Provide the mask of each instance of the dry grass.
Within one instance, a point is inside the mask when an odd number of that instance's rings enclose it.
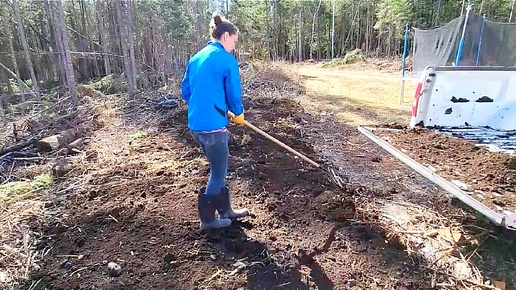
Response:
[[[60,98],[56,95],[47,95],[43,102],[29,107],[24,111],[12,110],[18,105],[10,105],[7,114],[6,123],[2,124],[4,129],[0,135],[0,152],[7,150],[0,158],[0,289],[35,289],[41,281],[35,281],[31,284],[27,284],[31,274],[39,269],[43,259],[52,251],[52,247],[37,248],[42,240],[52,238],[40,232],[41,226],[57,218],[57,212],[47,209],[48,201],[53,199],[56,187],[53,174],[54,165],[58,165],[58,161],[63,159],[58,150],[49,153],[39,152],[32,145],[32,141],[40,139],[71,127],[77,128],[83,126],[93,129],[95,115],[93,109],[97,110],[96,115],[109,113],[108,109],[101,104],[104,100],[98,104],[89,103],[91,99],[82,98],[78,109],[75,113],[66,101],[68,97]],[[14,155],[10,157],[10,153],[34,155],[38,156],[25,158]],[[15,149],[18,144],[26,144]]]
[[[307,94],[301,98],[304,106],[314,107],[317,111],[336,116],[339,120],[352,125],[380,125],[392,123],[407,125],[410,119],[410,102],[416,85],[412,83],[405,83],[405,96],[403,105],[400,104],[401,82],[399,72],[386,71],[384,72],[376,70],[364,64],[362,69],[356,64],[335,68],[324,68],[312,65],[292,65],[286,67],[290,74],[297,74],[300,81],[304,84]]]
[[[373,202],[364,204],[364,208],[357,208],[359,214],[366,216],[380,208],[381,216],[381,222],[387,231],[387,236],[396,238],[406,249],[408,255],[412,257],[413,261],[423,264],[426,269],[433,272],[432,277],[432,286],[441,289],[478,289],[496,289],[490,285],[485,285],[483,276],[477,265],[470,260],[475,255],[480,245],[490,237],[491,232],[487,229],[479,228],[482,230],[478,234],[474,235],[466,231],[463,225],[444,216],[440,213],[430,208],[407,201],[389,201],[377,200]],[[469,251],[465,250],[467,246],[475,250]]]
[[[31,272],[39,267],[39,263],[48,253],[49,249],[36,250],[36,246],[43,234],[32,231],[28,221],[37,222],[44,219],[45,213],[44,202],[35,199],[27,198],[25,200],[10,204],[0,205],[0,244],[0,288],[5,289],[9,289],[18,288],[24,281],[28,279]]]

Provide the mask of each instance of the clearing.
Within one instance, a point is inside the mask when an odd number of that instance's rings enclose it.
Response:
[[[232,127],[231,159],[228,180],[235,205],[248,207],[253,215],[225,230],[204,232],[198,229],[196,194],[207,181],[208,165],[187,129],[184,102],[168,108],[157,104],[163,97],[157,92],[144,92],[130,99],[120,95],[82,96],[78,115],[68,118],[65,124],[53,122],[23,128],[28,136],[52,125],[66,130],[77,118],[89,129],[83,133],[88,142],[64,155],[52,155],[36,160],[15,159],[18,166],[3,166],[2,176],[9,176],[10,180],[30,180],[45,173],[54,177],[51,189],[39,186],[21,196],[8,196],[1,201],[1,224],[0,285],[16,289],[399,289],[493,289],[492,283],[506,283],[507,288],[516,287],[514,258],[509,249],[513,246],[468,209],[453,203],[449,196],[371,143],[356,130],[356,124],[408,124],[410,109],[399,105],[399,73],[381,71],[369,66],[348,66],[343,69],[322,67],[316,64],[269,64],[244,73],[245,104],[247,120],[315,161],[334,166],[350,183],[343,187],[336,186],[327,174],[290,155],[275,144],[246,128]],[[111,261],[122,267],[120,277],[109,277],[107,267]]]

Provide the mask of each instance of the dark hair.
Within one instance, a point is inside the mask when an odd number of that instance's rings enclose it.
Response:
[[[219,40],[221,37],[225,32],[229,32],[230,35],[235,35],[238,31],[238,30],[234,24],[218,15],[219,14],[214,14],[213,19],[212,17],[212,22],[210,23],[211,35],[213,38]]]

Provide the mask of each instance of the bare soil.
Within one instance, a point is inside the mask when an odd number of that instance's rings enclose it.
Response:
[[[146,100],[135,100],[126,110],[125,135],[132,125],[143,124],[137,131],[146,130],[146,136],[136,139],[121,135],[117,127],[107,126],[96,133],[96,141],[84,148],[86,155],[67,176],[66,185],[88,180],[77,192],[73,189],[64,193],[60,201],[48,206],[60,210],[60,216],[46,226],[45,234],[48,238],[40,245],[41,249],[52,245],[55,253],[33,277],[50,289],[271,289],[346,289],[363,288],[416,289],[427,288],[430,282],[426,273],[405,254],[402,247],[394,240],[386,238],[383,230],[372,223],[356,221],[353,194],[330,183],[324,171],[313,169],[285,152],[271,142],[243,128],[231,128],[234,138],[230,151],[232,155],[229,176],[230,189],[234,196],[234,205],[250,207],[252,216],[226,230],[205,232],[198,229],[196,195],[208,178],[207,164],[186,128],[186,114],[182,107],[153,119],[148,118],[151,107],[133,105]],[[309,117],[297,103],[291,100],[255,99],[247,118],[315,160],[320,160],[318,154],[304,141],[292,120],[305,120]],[[107,262],[119,263],[123,272],[119,278],[109,278],[107,270]],[[258,119],[253,112],[264,112]],[[114,153],[114,158],[102,157]]]
[[[375,134],[385,139],[417,161],[436,170],[435,172],[449,181],[459,181],[467,186],[461,188],[468,192],[475,198],[494,210],[516,211],[516,171],[512,166],[510,155],[499,152],[491,152],[485,147],[475,146],[475,142],[459,138],[446,136],[442,134],[435,133],[427,129],[416,128],[403,130],[397,132],[381,130],[375,130]]]
[[[357,132],[355,125],[364,121],[378,123],[388,119],[402,125],[410,112],[398,108],[398,78],[392,74],[380,75],[376,72],[359,72],[365,76],[360,80],[356,72],[330,71],[306,66],[300,69],[305,87],[294,81],[295,74],[286,75],[265,65],[265,74],[252,75],[244,82],[246,118],[252,123],[318,162],[335,169],[350,180],[344,188],[335,185],[325,171],[314,168],[247,128],[231,126],[230,164],[228,181],[235,206],[250,208],[252,215],[222,231],[200,231],[197,211],[197,193],[206,184],[209,172],[208,164],[186,128],[186,106],[180,102],[177,108],[161,108],[156,105],[160,99],[157,93],[139,94],[130,99],[112,95],[94,101],[94,127],[87,131],[91,140],[74,153],[52,161],[60,168],[53,171],[56,183],[50,192],[38,193],[39,210],[17,217],[19,229],[39,243],[24,246],[28,253],[19,250],[20,272],[30,274],[29,282],[15,289],[434,289],[484,289],[493,287],[475,287],[487,281],[506,281],[508,290],[515,285],[516,269],[511,245],[497,236],[496,232],[476,219],[473,211],[452,205],[448,196],[427,180],[418,175]],[[50,168],[43,160],[34,169],[13,166],[12,178],[32,177]],[[5,244],[21,245],[26,237],[14,231]],[[116,262],[121,268],[120,277],[110,277],[107,266]],[[3,248],[0,252],[0,267],[14,255]],[[0,208],[3,217],[16,208],[9,206],[7,210]],[[453,236],[459,234],[460,242],[454,241]]]

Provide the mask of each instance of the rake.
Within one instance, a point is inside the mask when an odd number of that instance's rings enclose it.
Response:
[[[247,121],[244,121],[244,125],[263,136],[291,153],[295,155],[314,166],[326,172],[331,176],[330,180],[334,183],[341,188],[345,188],[345,185],[349,183],[349,178],[346,176],[342,177],[338,175],[336,170],[330,167],[326,166],[322,166],[322,165],[307,157],[298,151],[292,148],[254,125]],[[229,118],[233,118],[236,116],[232,112],[228,112]]]

